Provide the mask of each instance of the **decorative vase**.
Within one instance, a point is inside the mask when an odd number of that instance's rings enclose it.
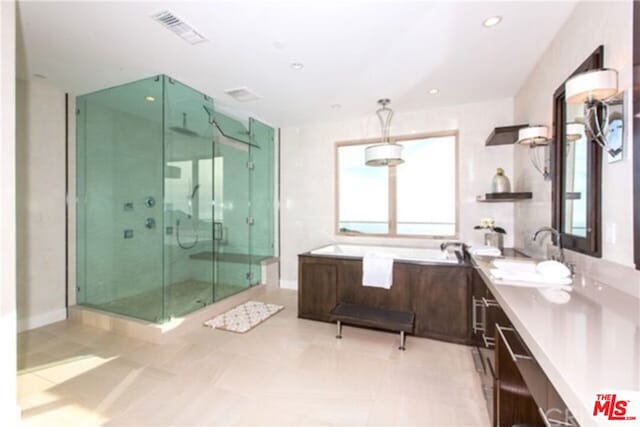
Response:
[[[488,232],[483,236],[485,237],[484,242],[486,246],[490,246],[495,247],[503,251],[504,247],[503,233],[492,232]]]
[[[504,175],[504,171],[502,168],[498,168],[496,174],[493,179],[492,184],[492,193],[509,193],[511,190],[510,182],[508,178]]]

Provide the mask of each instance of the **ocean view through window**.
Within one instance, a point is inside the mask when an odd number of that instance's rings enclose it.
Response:
[[[345,142],[336,144],[336,200],[337,206],[336,230],[337,234],[387,236],[406,236],[443,238],[456,237],[457,230],[457,132],[389,138],[394,142],[403,145],[405,164],[389,167],[372,167],[364,165],[364,150],[372,141]]]

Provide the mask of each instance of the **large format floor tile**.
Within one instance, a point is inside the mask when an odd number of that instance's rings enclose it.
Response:
[[[236,334],[202,327],[160,344],[152,344],[70,322],[61,322],[21,334],[18,338],[19,355],[18,392],[25,425],[52,426],[130,426],[283,425],[295,426],[350,425],[481,426],[490,424],[468,347],[412,337],[408,338],[406,352],[398,351],[398,335],[345,326],[342,340],[336,339],[334,324],[297,319],[297,295],[294,291],[277,290],[264,294],[263,301],[285,305],[285,309],[246,334]]]

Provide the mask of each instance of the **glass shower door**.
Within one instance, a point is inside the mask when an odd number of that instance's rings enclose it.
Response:
[[[251,163],[253,167],[250,173],[250,214],[254,221],[250,234],[250,251],[251,255],[250,266],[252,284],[258,284],[262,282],[262,262],[274,255],[274,222],[275,218],[274,205],[274,184],[275,180],[274,161],[274,129],[254,119],[250,119],[250,124],[252,143],[250,150]]]
[[[214,180],[216,188],[214,215],[215,213],[216,236],[214,240],[215,264],[215,301],[220,300],[250,287],[250,255],[249,238],[252,219],[249,214],[249,171],[248,167],[249,153],[249,147],[246,143],[226,137],[220,132],[216,132]],[[218,123],[226,132],[230,129],[222,124],[218,115]],[[241,133],[235,132],[235,136],[240,138]]]
[[[214,222],[213,203],[215,187],[214,175],[213,130],[209,122],[206,108],[212,108],[213,101],[201,93],[166,76],[164,80],[165,90],[164,115],[165,119],[164,168],[164,255],[165,311],[168,317],[179,317],[212,303],[214,299]]]

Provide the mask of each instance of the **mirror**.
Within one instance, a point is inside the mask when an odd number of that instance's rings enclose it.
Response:
[[[585,130],[584,106],[565,102],[564,83],[554,93],[554,129],[553,194],[553,227],[560,231],[562,243],[565,248],[593,256],[601,257],[601,173],[602,151],[595,142],[591,141]],[[602,68],[604,48],[600,45],[567,79],[578,73],[595,69]]]
[[[585,129],[582,106],[565,102],[564,160],[564,181],[565,185],[564,194],[563,218],[564,232],[577,236],[586,237],[587,223],[587,202],[588,197],[587,178],[588,142],[585,135]]]

